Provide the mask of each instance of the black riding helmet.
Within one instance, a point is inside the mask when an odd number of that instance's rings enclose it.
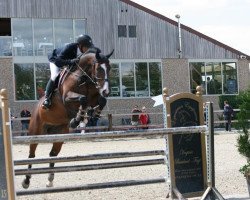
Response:
[[[77,38],[77,42],[78,44],[89,48],[89,47],[93,46],[92,40],[90,36],[86,35],[81,35]]]

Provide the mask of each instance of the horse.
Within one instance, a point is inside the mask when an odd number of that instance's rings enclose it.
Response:
[[[86,116],[88,109],[94,109],[93,117],[99,117],[102,110],[106,104],[106,98],[109,94],[109,74],[110,70],[109,57],[113,54],[114,50],[109,54],[107,55],[100,54],[99,49],[95,53],[93,52],[86,53],[80,56],[79,63],[69,69],[70,68],[64,68],[59,77],[57,89],[53,93],[52,98],[52,107],[48,110],[41,107],[45,97],[42,97],[34,108],[31,117],[29,126],[28,135],[62,134],[69,133],[70,128],[76,128],[78,125]],[[55,142],[48,156],[52,157],[57,156],[62,148],[63,142]],[[35,158],[35,153],[38,143],[30,144],[29,149],[29,158]],[[23,188],[27,189],[30,184],[31,175],[26,175],[22,183]],[[49,173],[47,187],[53,187],[54,173]],[[54,163],[49,163],[50,168],[54,168]],[[28,164],[28,169],[32,168],[32,164]]]

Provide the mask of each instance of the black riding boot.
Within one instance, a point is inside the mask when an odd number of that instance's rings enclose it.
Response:
[[[50,79],[47,84],[45,94],[45,99],[42,106],[44,109],[49,109],[51,105],[51,97],[54,90],[55,82]]]

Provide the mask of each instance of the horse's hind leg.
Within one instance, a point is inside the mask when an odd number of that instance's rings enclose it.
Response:
[[[35,152],[38,144],[30,144],[29,158],[34,158],[35,156]],[[31,175],[27,174],[25,177],[25,178],[22,183],[23,188],[27,189],[29,186],[30,185],[30,181]],[[32,168],[32,164],[29,164],[28,167],[28,169],[31,169]]]
[[[59,142],[61,143],[53,143],[53,146],[50,153],[50,157],[54,157],[58,155],[61,149],[63,142]],[[54,172],[50,173],[48,177],[48,181],[46,185],[48,187],[53,187],[54,173],[52,173]],[[54,168],[55,163],[51,162],[49,165],[50,168]]]

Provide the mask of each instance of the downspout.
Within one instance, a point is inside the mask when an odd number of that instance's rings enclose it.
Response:
[[[182,40],[181,33],[180,20],[180,16],[181,15],[177,14],[174,16],[177,18],[178,22],[178,35],[179,43],[178,54],[179,58],[182,58],[182,45],[181,38]]]

